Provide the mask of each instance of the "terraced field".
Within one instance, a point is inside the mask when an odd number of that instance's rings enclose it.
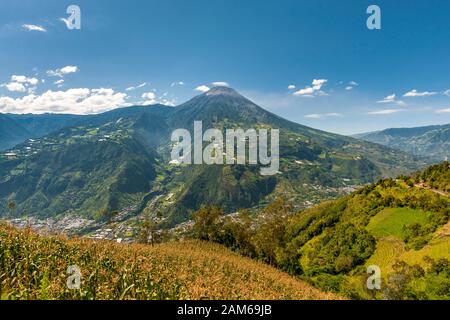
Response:
[[[390,208],[382,211],[372,219],[368,226],[368,230],[377,238],[377,245],[374,254],[366,261],[365,266],[378,265],[385,275],[392,272],[392,265],[397,261],[403,261],[411,265],[417,264],[423,267],[426,265],[424,258],[429,257],[433,259],[437,259],[450,256],[450,222],[439,229],[434,233],[431,241],[420,250],[407,250],[405,244],[401,238],[403,235],[403,225],[411,223],[423,223],[426,215],[423,211],[404,208]]]

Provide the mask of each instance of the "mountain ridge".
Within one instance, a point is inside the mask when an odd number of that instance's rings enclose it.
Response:
[[[178,107],[156,106],[140,106],[121,108],[97,115],[78,117],[72,126],[62,128],[34,141],[27,141],[15,147],[16,159],[0,158],[0,211],[3,215],[10,214],[5,204],[10,200],[18,201],[16,215],[53,215],[74,213],[97,218],[102,211],[120,211],[131,205],[141,209],[147,207],[154,211],[164,211],[167,226],[186,221],[191,213],[204,205],[219,205],[229,213],[242,208],[250,208],[272,200],[276,196],[283,195],[296,201],[302,206],[338,195],[352,186],[372,182],[380,177],[403,173],[416,169],[425,164],[406,154],[375,144],[310,128],[284,119],[265,110],[230,88],[213,88],[211,92],[196,96]],[[226,165],[177,166],[169,163],[172,145],[170,134],[174,129],[183,128],[191,130],[195,120],[202,120],[205,128],[280,128],[280,172],[276,175],[264,178],[258,174],[258,166]],[[111,146],[111,150],[126,150],[129,154],[113,152],[127,164],[127,159],[142,159],[141,149],[153,159],[149,165],[154,172],[146,188],[134,191],[133,184],[133,170],[126,170],[112,157],[104,156],[105,144]],[[103,172],[109,172],[111,178],[97,170],[95,165],[80,157],[68,167],[56,166],[58,172],[47,166],[47,170],[41,170],[42,159],[49,163],[57,163],[60,157],[69,159],[70,150],[79,150],[102,159]],[[75,195],[78,203],[91,204],[68,209],[61,198],[56,197],[49,185],[61,187],[56,194],[65,195]],[[124,189],[118,190],[112,178],[123,173]],[[100,190],[108,190],[102,199],[92,200]],[[27,187],[26,182],[31,176],[36,181]],[[22,184],[10,184],[14,181],[22,181]],[[31,205],[35,199],[39,204]]]
[[[419,156],[426,156],[434,160],[435,162],[444,160],[450,156],[450,124],[446,124],[442,125],[435,125],[419,127],[401,128],[390,128],[383,130],[372,132],[358,134],[353,136],[356,138],[380,144]]]

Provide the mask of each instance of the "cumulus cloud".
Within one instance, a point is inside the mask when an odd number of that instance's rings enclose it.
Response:
[[[344,89],[348,91],[349,91],[353,89],[353,87],[352,86],[348,86]]]
[[[27,30],[29,31],[33,31],[46,32],[47,30],[43,27],[39,25],[27,24],[23,24],[22,27]]]
[[[221,81],[217,81],[219,82],[214,82],[210,83],[214,86],[220,87],[219,86],[229,87],[229,83]]]
[[[176,101],[174,100],[161,99],[159,102],[159,103],[164,105],[167,106],[172,106],[172,107],[176,105]]]
[[[427,92],[429,91],[420,92],[415,89],[412,90],[404,94],[404,97],[419,97],[432,96],[437,94],[437,92]]]
[[[40,95],[37,95],[33,93],[20,98],[0,97],[0,112],[5,113],[34,113],[38,114],[47,112],[52,113],[92,114],[107,111],[122,106],[130,105],[126,101],[127,97],[126,93],[116,92],[112,89],[104,88],[93,89],[83,88],[74,88],[64,91],[55,91],[49,90]]]
[[[401,105],[405,105],[404,101],[398,100],[397,101],[396,94],[392,94],[387,96],[381,100],[377,101],[377,103],[395,103]]]
[[[383,109],[385,110],[380,110],[368,112],[367,114],[372,115],[387,115],[397,113],[405,110],[401,109]]]
[[[126,91],[130,91],[135,90],[139,88],[141,88],[147,85],[147,82],[144,82],[136,86],[132,86],[125,89]]]
[[[314,79],[311,86],[308,86],[304,88],[294,92],[293,95],[297,96],[312,97],[316,96],[317,95],[328,95],[320,89],[327,83],[328,80],[324,79]]]
[[[160,104],[168,106],[174,106],[176,101],[172,100],[166,99],[167,93],[164,93],[161,97],[157,97],[155,93],[153,92],[146,92],[141,95],[141,96],[144,100],[140,103],[138,104],[145,105],[149,105]]]
[[[293,90],[297,87],[294,85],[288,85],[288,89],[291,90]]]
[[[445,91],[444,90],[443,94],[449,96],[450,96],[450,89],[449,89]]]
[[[11,78],[12,81],[20,83],[24,83],[32,85],[37,85],[39,81],[37,78],[32,77],[28,77],[21,75],[12,75]]]
[[[5,83],[0,86],[8,88],[6,89],[12,92],[25,92],[26,90],[25,86],[21,83],[15,82],[11,82],[9,83]]]
[[[49,70],[46,72],[48,76],[55,77],[55,76],[59,77],[63,77],[68,74],[73,73],[75,73],[79,71],[79,68],[76,66],[65,66],[65,67],[58,69],[53,70]]]
[[[326,113],[324,114],[311,114],[305,115],[305,118],[316,119],[320,119],[332,117],[338,117],[343,115],[339,113]]]
[[[309,87],[306,88],[302,89],[301,89],[295,92],[294,91],[294,95],[299,96],[313,96],[311,95],[315,92],[313,88]]]
[[[8,90],[12,92],[34,92],[39,81],[37,78],[32,77],[28,77],[21,75],[12,75],[11,78],[11,82],[1,84],[0,86],[4,87]]]
[[[211,89],[207,86],[205,85],[201,85],[195,88],[196,91],[205,92],[209,91]]]
[[[156,98],[156,94],[153,92],[145,92],[147,93],[143,93],[141,97],[146,100],[141,104],[148,105],[155,104],[157,103]]]

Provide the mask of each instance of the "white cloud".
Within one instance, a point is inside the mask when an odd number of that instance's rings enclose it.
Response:
[[[136,86],[132,86],[125,89],[126,91],[130,91],[135,90],[139,88],[141,88],[147,85],[147,82],[144,82]]]
[[[450,89],[449,89],[445,91],[444,90],[443,94],[449,96],[450,96]]]
[[[74,73],[78,71],[78,67],[76,66],[66,66],[61,69],[61,73],[64,74]]]
[[[396,98],[396,95],[394,94],[390,95],[388,95],[388,96],[381,100],[377,101],[377,103],[390,103],[395,102]]]
[[[316,91],[312,88],[310,87],[306,87],[308,88],[301,89],[295,92],[294,91],[294,95],[300,95],[298,96],[305,95],[311,95]]]
[[[183,86],[186,84],[182,81],[180,81],[176,82],[171,83],[170,87],[171,85],[171,87],[178,86]]]
[[[415,89],[412,90],[404,94],[404,97],[419,97],[432,96],[437,94],[437,92],[429,92],[427,91],[423,92],[419,92]]]
[[[11,83],[6,83],[1,85],[2,87],[6,87],[9,91],[14,92],[25,92],[26,90],[25,86],[21,83],[15,82],[9,82]]]
[[[145,92],[147,93],[143,93],[141,97],[145,99],[155,99],[156,97],[155,93],[153,92]]]
[[[397,101],[396,94],[392,94],[387,96],[381,100],[377,101],[377,103],[395,103],[399,105],[405,105],[404,101],[398,100]]]
[[[37,78],[31,78],[21,75],[12,75],[11,78],[12,81],[20,83],[26,83],[32,85],[37,85],[39,81]]]
[[[46,32],[47,30],[43,27],[39,25],[27,24],[23,24],[22,27],[27,30],[29,31],[33,31]]]
[[[60,79],[56,81],[55,80],[54,84],[57,85],[58,88],[62,87],[64,82],[64,79]]]
[[[159,101],[159,103],[164,105],[167,106],[174,106],[176,105],[176,101],[172,100],[162,99]]]
[[[76,66],[65,66],[65,67],[58,69],[53,70],[49,70],[47,71],[47,75],[53,77],[55,76],[60,77],[64,77],[66,74],[75,73],[79,71],[79,68]]]
[[[387,115],[397,113],[405,110],[401,109],[383,109],[385,110],[372,111],[367,113],[367,114],[372,115]]]
[[[293,90],[297,87],[294,85],[288,85],[288,89],[291,90]]]
[[[322,115],[320,114],[309,114],[304,116],[307,118],[317,119],[322,118]]]
[[[10,91],[13,92],[24,92],[28,91],[30,93],[35,91],[37,87],[36,86],[39,82],[40,81],[36,78],[23,76],[24,75],[12,75],[11,78],[11,82],[2,84],[0,86],[5,87]],[[32,86],[34,87],[29,87]]]
[[[325,116],[333,117],[334,116],[342,116],[342,114],[338,113],[326,113]]]
[[[201,85],[195,88],[196,91],[205,92],[209,91],[211,89],[207,86],[205,85]]]
[[[330,117],[338,117],[343,115],[339,113],[326,113],[324,114],[309,114],[304,116],[307,118],[316,119],[320,119]]]
[[[293,95],[297,96],[312,97],[316,95],[327,95],[325,92],[321,91],[322,87],[326,84],[328,80],[324,79],[314,79],[312,82],[312,86],[309,86],[294,92]]]
[[[355,86],[359,86],[359,84],[358,83],[354,81],[350,81],[348,85],[349,86],[346,86],[345,90],[349,91],[352,90]]]
[[[28,93],[30,94],[34,94],[36,92],[37,88],[36,86],[32,87],[29,87],[27,90]]]
[[[167,96],[167,94],[163,94],[163,96],[158,98],[154,92],[147,92],[141,95],[141,97],[144,99],[146,99],[138,104],[144,105],[148,105],[161,104],[168,106],[173,106],[175,105],[175,101],[166,99],[165,96]]]
[[[445,108],[447,109],[442,109],[436,110],[436,113],[450,113],[450,108]]]
[[[323,79],[314,79],[312,83],[313,87],[313,89],[318,90],[322,89],[320,88],[329,80]]]
[[[212,82],[211,84],[214,86],[220,86],[229,87],[229,83],[221,81],[217,81],[219,82]]]
[[[90,114],[102,112],[113,109],[120,106],[125,106],[129,105],[126,101],[127,97],[126,93],[116,92],[112,89],[104,88],[95,89],[81,88],[75,88],[64,91],[55,91],[49,90],[40,95],[32,94],[16,99],[9,97],[0,97],[0,112],[5,113],[46,113],[46,112],[55,113]]]

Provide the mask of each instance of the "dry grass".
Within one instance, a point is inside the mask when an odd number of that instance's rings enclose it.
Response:
[[[21,231],[5,225],[0,225],[0,298],[5,299],[338,299],[337,295],[324,293],[297,279],[264,264],[240,256],[219,245],[194,241],[171,243],[155,246],[118,244],[110,242],[96,242],[85,239],[77,239],[69,240],[62,237],[41,237],[29,231]],[[68,289],[66,283],[68,277],[67,268],[71,265],[77,265],[82,272],[81,286],[79,290]]]

